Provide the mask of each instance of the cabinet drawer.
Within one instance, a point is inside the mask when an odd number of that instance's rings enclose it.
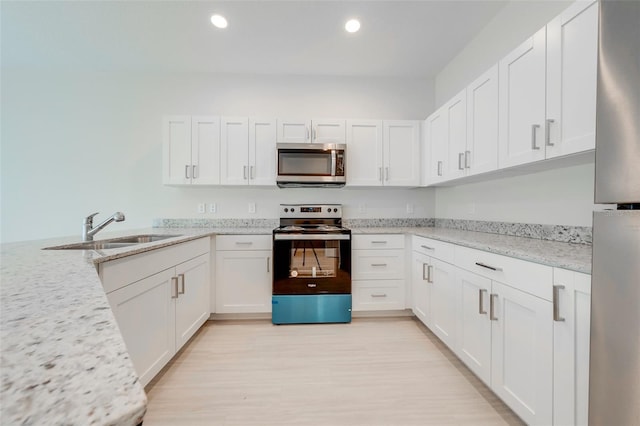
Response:
[[[352,241],[352,249],[404,249],[405,236],[401,234],[380,234],[362,235],[354,235]]]
[[[553,271],[552,267],[479,250],[455,246],[455,265],[462,268],[533,295],[549,301],[552,301]]]
[[[454,245],[449,243],[418,236],[412,236],[412,250],[449,263],[453,263],[454,257]]]
[[[370,281],[366,280],[364,281],[353,281],[353,311],[381,310],[389,310],[404,309],[404,280],[388,280]]]
[[[352,277],[354,280],[363,279],[404,279],[405,259],[404,250],[352,250]]]
[[[216,237],[216,250],[219,251],[240,250],[244,251],[249,250],[272,250],[272,235],[220,235]]]

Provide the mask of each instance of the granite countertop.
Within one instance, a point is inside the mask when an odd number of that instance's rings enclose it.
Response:
[[[399,233],[416,235],[512,257],[549,266],[562,268],[583,273],[591,274],[591,264],[592,246],[585,244],[577,244],[488,233],[444,228],[420,227],[365,227],[361,228],[352,228],[352,234],[370,234]]]
[[[38,425],[44,424],[138,425],[146,412],[147,399],[130,360],[96,270],[100,263],[208,236],[241,234],[270,235],[273,227],[215,227],[211,228],[155,228],[101,233],[96,240],[143,234],[179,235],[155,242],[108,250],[41,250],[45,247],[65,245],[80,241],[78,236],[0,245],[2,259],[0,289],[0,393],[2,424]],[[442,228],[418,227],[353,227],[353,234],[380,233],[413,234],[544,264],[590,274],[591,246]]]
[[[152,234],[182,235],[160,241],[104,251],[86,250],[41,250],[46,247],[70,244],[80,240],[79,236],[17,243],[1,244],[0,249],[2,264],[0,270],[0,378],[1,424],[37,425],[48,424],[135,425],[140,423],[146,410],[147,398],[135,372],[96,270],[99,263],[214,234],[271,234],[272,228],[226,228],[192,229],[150,228],[98,234],[97,240],[129,235]]]

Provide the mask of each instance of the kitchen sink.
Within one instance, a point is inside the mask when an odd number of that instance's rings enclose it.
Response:
[[[97,241],[90,241],[43,248],[46,250],[99,250],[121,248],[146,243],[160,241],[166,239],[181,236],[179,235],[151,234],[145,234],[143,235],[129,236]]]

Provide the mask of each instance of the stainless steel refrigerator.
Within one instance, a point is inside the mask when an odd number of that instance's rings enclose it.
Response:
[[[594,212],[590,355],[589,425],[640,425],[640,0],[602,0],[600,4],[598,77],[596,130],[595,200],[596,204],[612,204],[611,210]]]

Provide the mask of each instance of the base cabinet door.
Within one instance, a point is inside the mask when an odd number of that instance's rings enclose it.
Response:
[[[140,378],[141,384],[146,385],[153,378],[174,355],[176,351],[175,338],[175,312],[172,283],[174,276],[174,268],[167,270],[145,278],[108,294],[108,299],[122,335],[134,367]]]
[[[489,297],[492,288],[490,279],[461,269],[456,269],[455,278],[460,289],[460,309],[457,345],[455,351],[459,358],[479,377],[489,386],[491,385],[491,322],[489,318]]]
[[[431,258],[431,325],[431,330],[446,344],[451,348],[455,348],[456,340],[458,316],[458,305],[459,293],[457,284],[454,279],[454,269],[453,265]]]
[[[489,310],[492,320],[492,390],[529,425],[552,425],[553,383],[553,340],[552,303],[548,301],[494,281],[492,285]]]
[[[248,250],[246,251],[217,251],[216,256],[216,313],[252,313],[271,312],[271,296],[272,292],[271,283],[271,250]]]
[[[430,314],[431,292],[429,278],[429,274],[430,258],[423,254],[417,252],[413,252],[412,285],[412,307],[414,315],[419,318],[422,323],[431,329]]]
[[[590,275],[554,268],[554,282],[555,304],[553,328],[554,350],[553,392],[554,400],[553,425],[588,425],[589,358],[590,344],[590,321],[591,279]]]
[[[178,297],[176,300],[176,314],[175,325],[176,350],[180,349],[195,333],[200,327],[209,317],[210,308],[209,304],[210,294],[209,272],[210,264],[210,254],[205,254],[177,266],[175,271],[178,281]]]

